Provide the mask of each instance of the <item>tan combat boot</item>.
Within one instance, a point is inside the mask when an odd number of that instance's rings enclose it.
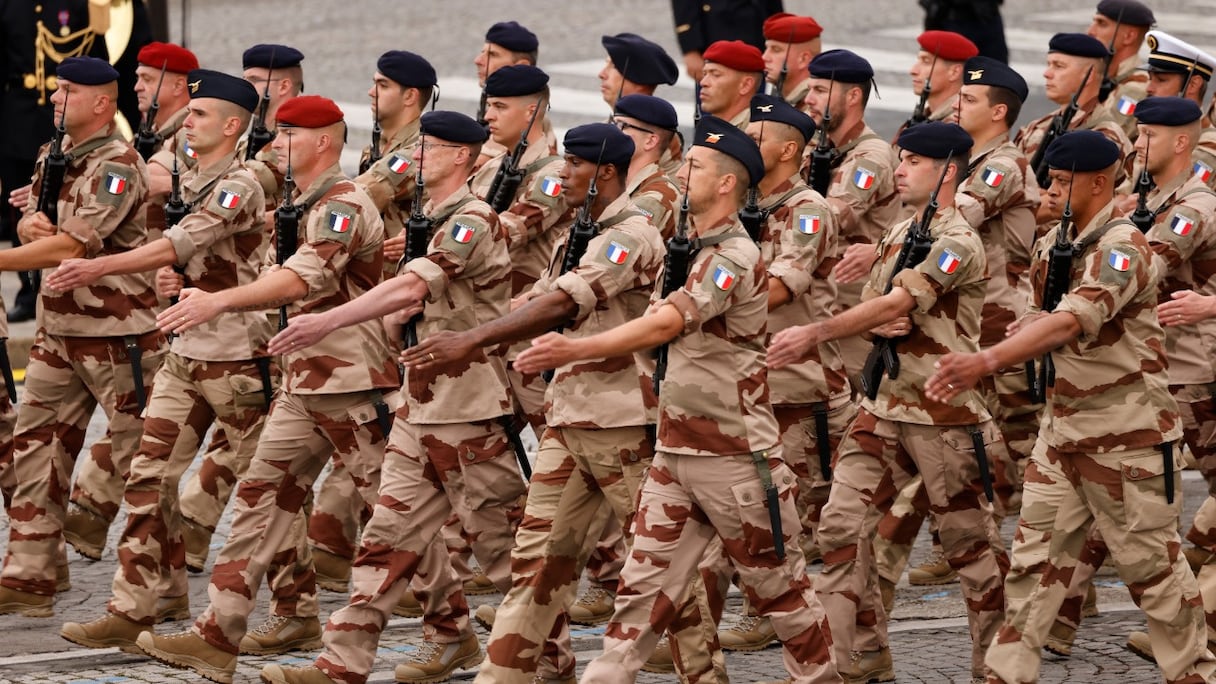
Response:
[[[889,646],[875,651],[858,652],[852,651],[850,662],[843,666],[838,665],[838,672],[847,684],[868,684],[872,682],[890,682],[896,679]]]
[[[895,583],[885,578],[880,576],[879,583],[882,601],[885,613],[890,616],[893,610],[895,595]]]
[[[1125,645],[1127,650],[1144,659],[1155,664],[1157,662],[1154,655],[1151,640],[1149,636],[1146,632],[1134,631],[1130,633]]]
[[[18,614],[28,617],[51,617],[53,613],[53,596],[45,596],[0,586],[0,615],[7,614]]]
[[[592,583],[588,588],[569,609],[568,613],[570,622],[585,625],[597,625],[607,622],[612,617],[615,598],[615,593],[609,591],[597,583]]]
[[[909,584],[918,586],[948,584],[959,581],[956,571],[949,564],[944,555],[939,549],[935,549],[927,561],[922,565],[912,568],[908,572],[908,578]]]
[[[102,617],[87,623],[67,622],[63,626],[59,635],[70,642],[89,648],[104,648],[117,647],[124,652],[142,655],[142,651],[136,646],[136,639],[140,634],[152,631],[152,627],[134,622],[115,614],[107,613]]]
[[[1065,623],[1057,619],[1053,624],[1045,641],[1044,645],[1044,649],[1059,656],[1066,657],[1071,657],[1071,648],[1075,640],[1076,629]]]
[[[333,684],[333,680],[323,672],[314,666],[292,667],[275,664],[263,666],[261,673],[261,681],[267,684]]]
[[[393,613],[398,616],[407,617],[423,617],[424,611],[416,594],[411,590],[407,589],[402,595],[398,603],[393,609]]]
[[[493,605],[487,604],[482,604],[476,608],[473,615],[474,620],[488,631],[492,631],[496,616],[496,609]]]
[[[459,642],[447,643],[438,643],[428,640],[421,645],[418,652],[411,661],[397,665],[394,672],[396,681],[408,684],[425,684],[446,681],[456,669],[466,669],[477,666],[482,658],[482,651],[475,635],[469,634]]]
[[[109,526],[109,522],[99,516],[76,505],[71,505],[64,522],[63,533],[65,541],[69,544],[82,556],[95,561],[100,560],[105,546]]]
[[[72,586],[71,582],[69,566],[65,563],[64,565],[57,565],[56,570],[56,593],[64,593],[71,590]]]
[[[295,650],[314,650],[322,647],[321,634],[321,626],[317,617],[306,618],[270,615],[263,623],[246,634],[240,642],[240,653],[250,655],[268,655],[284,653]]]
[[[463,593],[466,595],[485,595],[498,593],[498,588],[485,574],[479,573],[463,583]]]
[[[665,633],[657,643],[654,650],[642,666],[642,670],[653,673],[674,673],[676,669],[673,655],[668,637]]]
[[[185,595],[177,597],[162,597],[158,599],[156,607],[156,624],[174,621],[188,620],[191,616],[188,596]]]
[[[181,522],[181,532],[185,549],[185,561],[188,572],[198,574],[204,571],[207,559],[209,554],[213,531],[195,521],[182,517]]]
[[[733,628],[718,633],[721,649],[731,651],[754,651],[763,649],[778,640],[769,618],[757,616],[743,616],[737,622]]]
[[[322,589],[343,593],[347,591],[351,572],[352,562],[350,558],[344,558],[314,547],[312,551],[317,586]]]
[[[137,646],[154,659],[174,667],[193,670],[206,679],[223,684],[232,684],[237,662],[237,656],[226,652],[210,644],[194,632],[188,631],[166,635],[157,635],[150,631],[140,634],[136,640]]]

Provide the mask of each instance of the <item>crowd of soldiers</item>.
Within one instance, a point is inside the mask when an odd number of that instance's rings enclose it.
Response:
[[[957,32],[926,30],[910,73],[919,106],[891,141],[865,124],[875,71],[862,55],[822,48],[823,28],[811,17],[777,13],[762,22],[763,46],[725,39],[686,53],[684,67],[698,82],[697,121],[686,142],[675,107],[654,93],[679,78],[678,64],[656,43],[630,32],[603,37],[605,121],[571,127],[559,145],[547,114],[550,93],[535,34],[512,20],[491,25],[475,62],[484,92],[477,116],[435,109],[437,73],[422,55],[396,50],[380,55],[368,90],[375,127],[353,180],[340,171],[346,116],[331,99],[303,93],[304,54],[284,44],[248,48],[240,77],[202,68],[189,49],[157,41],[140,50],[135,89],[144,119],[129,142],[115,128],[118,70],[91,56],[62,59],[52,100],[57,124],[29,187],[12,191],[22,246],[0,252],[0,271],[43,270],[36,336],[19,407],[0,394],[0,482],[10,527],[0,585],[0,614],[52,617],[56,593],[71,590],[66,548],[98,561],[120,510],[126,507],[108,611],[93,622],[63,624],[61,636],[86,648],[114,647],[231,683],[239,655],[323,650],[308,666],[266,665],[262,681],[363,684],[375,666],[379,637],[392,615],[422,616],[423,646],[394,670],[398,682],[437,682],[473,666],[480,682],[576,682],[570,623],[606,624],[602,654],[586,666],[581,682],[632,682],[642,668],[694,682],[728,682],[723,649],[755,650],[779,641],[791,682],[893,682],[887,619],[921,525],[929,518],[935,555],[908,575],[919,583],[961,582],[970,634],[972,682],[1036,682],[1043,648],[1067,657],[1080,620],[1094,610],[1092,577],[1108,557],[1149,622],[1127,647],[1158,664],[1167,683],[1216,682],[1216,497],[1207,498],[1182,543],[1178,534],[1185,449],[1216,492],[1216,129],[1204,104],[1216,57],[1161,30],[1139,0],[1100,0],[1087,32],[1055,34],[1046,49],[1046,94],[1058,109],[1019,128],[1026,79]],[[216,525],[231,502],[231,532],[212,562],[207,605],[185,632],[156,634],[157,623],[191,619],[186,573],[204,571]],[[718,632],[731,582],[743,589],[746,613]],[[317,590],[349,591],[349,603],[320,623]],[[100,405],[108,430],[78,464],[89,419]],[[263,581],[272,595],[268,620],[249,626]],[[471,611],[464,595],[495,592],[504,600]],[[540,441],[531,460],[519,435],[529,425]],[[1012,541],[999,534],[1005,516],[1019,517]],[[491,629],[484,651],[469,619]]]

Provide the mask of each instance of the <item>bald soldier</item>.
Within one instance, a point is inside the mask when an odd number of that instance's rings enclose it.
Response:
[[[1216,676],[1216,661],[1207,648],[1198,586],[1179,549],[1180,461],[1174,447],[1182,433],[1177,404],[1169,392],[1164,337],[1156,316],[1158,288],[1150,242],[1129,220],[1114,218],[1114,179],[1120,159],[1119,147],[1097,131],[1074,131],[1056,139],[1046,152],[1052,183],[1044,194],[1049,213],[1068,216],[1037,242],[1031,276],[1035,299],[1013,336],[982,352],[954,353],[942,357],[924,389],[935,401],[954,401],[990,373],[1050,354],[1055,368],[1055,383],[1048,381],[1046,416],[1026,474],[1023,503],[1006,587],[1007,615],[985,658],[990,683],[1018,684],[1038,681],[1042,648],[1091,527],[1098,528],[1109,547],[1118,572],[1147,618],[1152,647],[1166,682],[1209,681]],[[1057,306],[1045,311],[1042,292],[1058,230],[1073,248],[1066,288]]]
[[[111,600],[103,617],[83,624],[67,622],[60,633],[65,639],[90,648],[118,647],[126,652],[138,652],[134,640],[172,606],[178,619],[189,618],[189,603],[177,501],[179,478],[193,461],[212,422],[223,426],[237,463],[247,463],[252,456],[272,397],[272,368],[266,346],[272,328],[260,312],[227,313],[207,327],[190,330],[173,340],[170,352],[156,377],[144,420],[145,430],[126,487],[127,522],[121,538]],[[236,156],[236,147],[259,100],[255,89],[243,79],[213,71],[191,70],[191,97],[184,135],[198,155],[198,165],[184,174],[182,194],[190,213],[157,240],[133,250],[94,258],[66,260],[45,282],[61,292],[88,286],[109,275],[148,272],[173,263],[183,266],[193,285],[213,292],[254,281],[266,249],[261,186]]]
[[[780,11],[766,19],[763,25],[765,44],[763,55],[766,81],[774,87],[771,93],[779,97],[792,106],[805,112],[807,107],[805,100],[810,83],[807,67],[812,59],[822,51],[821,35],[824,30],[813,17],[796,15]]]
[[[1102,91],[1109,93],[1102,103],[1133,142],[1138,134],[1134,112],[1137,102],[1146,96],[1146,87],[1149,80],[1140,62],[1140,53],[1148,32],[1155,24],[1155,18],[1151,9],[1137,0],[1099,0],[1086,34],[1097,39],[1109,49],[1109,68],[1101,75],[1103,79]]]
[[[100,405],[107,416],[112,445],[106,476],[125,479],[143,427],[141,414],[154,375],[165,352],[165,338],[155,326],[156,293],[147,275],[108,276],[88,288],[63,292],[43,289],[39,299],[40,330],[26,370],[25,391],[16,424],[13,469],[17,481],[10,508],[9,542],[0,582],[0,612],[50,617],[58,581],[56,567],[71,473],[95,408]],[[105,61],[94,58],[66,58],[56,70],[59,86],[51,98],[66,132],[62,151],[69,155],[58,197],[42,201],[50,144],[44,146],[30,200],[17,227],[24,245],[0,253],[0,270],[53,269],[64,260],[132,249],[146,243],[146,167],[132,146],[123,140],[114,123],[118,73]],[[96,516],[102,513],[95,502],[81,500]]]
[[[211,604],[188,631],[164,636],[143,632],[136,639],[137,647],[160,661],[193,670],[213,681],[231,683],[262,579],[282,549],[291,548],[292,524],[331,453],[343,459],[365,502],[375,502],[390,417],[385,396],[401,385],[383,327],[378,321],[349,327],[342,338],[293,348],[283,353],[284,376],[252,461],[237,487],[231,532],[214,565],[208,591]],[[290,148],[294,178],[301,184],[293,200],[302,207],[297,245],[281,266],[253,282],[215,292],[190,287],[181,292],[181,301],[159,315],[163,329],[177,334],[208,323],[221,314],[286,306],[288,315],[328,310],[367,292],[381,280],[383,256],[383,223],[368,195],[342,175],[338,165],[346,128],[341,110],[330,100],[317,96],[301,96],[284,103],[276,114],[277,135],[272,143],[276,157],[285,161]],[[306,623],[296,636],[314,647],[320,629],[314,611]],[[311,574],[304,574],[300,593],[315,594]]]
[[[704,64],[699,82],[699,111],[723,119],[742,130],[747,126],[751,98],[762,84],[765,63],[760,50],[739,40],[726,41],[720,40],[710,45],[703,54]]]

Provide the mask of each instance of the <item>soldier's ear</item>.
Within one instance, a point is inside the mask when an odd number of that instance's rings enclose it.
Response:
[[[1004,122],[1006,118],[1008,110],[1008,106],[1003,103],[994,106],[991,110],[990,119],[994,122]]]
[[[962,80],[963,68],[963,63],[952,63],[947,70],[948,80],[952,82],[958,82]]]

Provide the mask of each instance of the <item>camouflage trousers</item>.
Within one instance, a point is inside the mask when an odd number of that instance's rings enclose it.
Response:
[[[784,560],[777,558],[765,495],[752,455],[705,457],[658,452],[644,484],[634,523],[634,543],[624,568],[612,618],[605,630],[603,653],[588,665],[581,682],[632,682],[688,594],[690,582],[711,540],[720,538],[727,554],[738,572],[746,595],[761,615],[769,616],[784,649],[784,664],[795,682],[839,682],[826,615],[806,574],[803,555],[798,542],[799,517],[795,501],[795,476],[780,458],[780,446],[765,453],[778,491],[785,550]]]
[[[310,545],[345,559],[353,559],[358,547],[359,534],[362,526],[370,516],[370,510],[358,495],[353,481],[350,477],[344,464],[335,458],[330,464],[317,492],[313,508],[308,521],[308,534]]]
[[[182,488],[180,499],[180,512],[183,517],[210,530],[214,530],[220,520],[237,483],[247,467],[252,454],[248,454],[248,459],[237,461],[222,425],[218,425],[212,434],[211,439],[198,467]]]
[[[9,507],[13,493],[16,487],[16,475],[12,467],[14,455],[13,437],[17,414],[16,408],[9,398],[6,392],[0,391],[0,492],[6,512]]]
[[[971,435],[967,427],[922,425],[884,420],[861,408],[841,446],[829,499],[822,512],[819,529],[824,568],[815,585],[831,621],[838,660],[848,658],[851,650],[867,651],[887,645],[886,623],[877,586],[877,570],[870,543],[881,508],[918,473],[922,476],[930,510],[938,517],[945,556],[960,577],[972,642],[972,672],[982,672],[983,653],[1003,618],[1003,577],[1008,561],[993,520],[992,507],[984,496]],[[987,446],[999,442],[999,435],[992,420],[977,426]]]
[[[139,449],[132,461],[125,493],[127,517],[118,552],[119,565],[114,577],[109,611],[141,624],[153,625],[159,596],[184,596],[189,592],[177,499],[180,477],[193,461],[212,422],[222,425],[234,452],[247,460],[255,450],[268,409],[257,364],[252,361],[209,362],[190,359],[169,353],[158,372],[144,417],[144,430]]]
[[[846,394],[820,407],[775,405],[773,409],[778,422],[784,459],[796,475],[798,486],[797,504],[801,522],[803,544],[817,543],[818,527],[821,511],[828,498],[831,486],[830,473],[824,473],[821,465],[816,410],[826,411],[826,436],[831,457],[835,457],[844,436],[857,411],[857,406]]]
[[[608,519],[601,512],[606,506],[621,529],[628,529],[636,512],[637,496],[653,456],[653,440],[644,427],[597,429],[550,428],[545,431],[539,448],[524,515],[511,554],[513,572],[512,587],[498,609],[478,681],[531,683],[547,642],[554,633],[565,637],[560,649],[568,661],[559,664],[551,679],[573,677],[575,664],[570,650],[566,611],[573,602],[582,571]]]
[[[264,575],[275,565],[286,568],[296,563],[297,548],[291,536],[304,534],[301,512],[309,499],[314,482],[332,453],[341,455],[355,480],[364,501],[375,502],[385,442],[374,405],[383,396],[379,389],[338,394],[297,394],[281,391],[277,394],[253,458],[236,491],[230,535],[217,556],[208,588],[210,604],[192,627],[210,645],[236,655]],[[310,566],[294,590],[315,602],[315,575]]]
[[[546,420],[544,407],[547,384],[541,374],[525,374],[515,370],[512,364],[508,364],[507,376],[514,399],[517,418],[525,420],[533,429],[538,439],[545,428]]]
[[[852,387],[856,392],[861,386],[858,378],[873,344],[859,335],[837,339],[839,351]],[[861,300],[861,293],[864,287],[864,280],[848,283],[837,283],[837,296],[834,302],[833,314],[837,314],[859,304]]]
[[[1027,469],[1022,510],[1013,544],[1012,563],[1006,584],[1007,616],[984,661],[991,671],[990,681],[1014,684],[1038,681],[1042,649],[1092,525],[1100,532],[1133,599],[1146,614],[1153,652],[1167,682],[1204,682],[1216,675],[1216,660],[1207,650],[1199,588],[1181,552],[1177,528],[1182,499],[1166,503],[1163,455],[1158,448],[1130,449],[1107,454],[1061,453],[1040,438]],[[1180,460],[1175,452],[1175,489],[1181,492]]]
[[[325,651],[316,661],[317,667],[337,681],[355,684],[365,682],[374,662],[379,636],[411,579],[428,558],[447,564],[447,555],[438,533],[452,511],[452,500],[460,499],[473,516],[463,523],[472,536],[474,553],[486,569],[509,564],[514,531],[520,516],[519,499],[525,487],[502,425],[497,419],[469,423],[417,425],[408,423],[404,407],[398,413],[385,455],[379,498],[363,533],[361,547],[352,570],[352,592],[350,604],[331,615],[323,636]],[[446,574],[450,587],[446,594],[459,620],[453,632],[429,635],[434,642],[450,643],[472,634],[468,621],[468,607],[460,585],[449,565]]]
[[[61,558],[62,532],[70,478],[94,409],[100,404],[107,417],[113,442],[112,461],[114,475],[122,484],[142,431],[142,421],[123,337],[69,337],[50,335],[40,330],[35,340],[26,371],[25,388],[14,432],[13,470],[16,483],[9,512],[10,534],[0,585],[45,596],[55,594],[57,559]],[[165,351],[164,336],[157,330],[137,338],[143,354],[143,385],[146,391]]]

